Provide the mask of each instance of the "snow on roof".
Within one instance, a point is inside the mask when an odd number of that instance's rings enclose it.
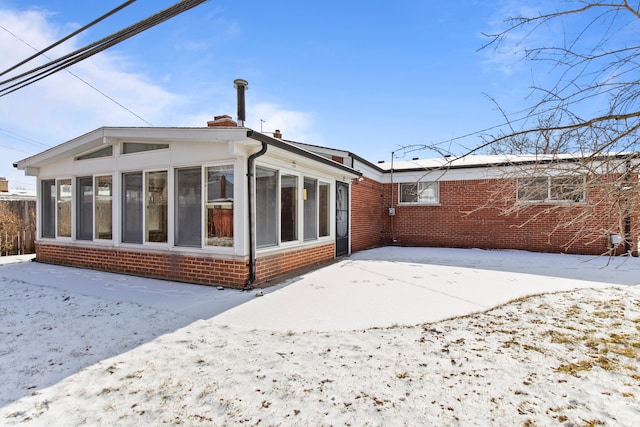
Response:
[[[588,158],[593,155],[589,153],[568,153],[564,154],[542,154],[538,155],[534,154],[516,155],[503,154],[497,155],[471,155],[458,157],[454,156],[427,159],[405,160],[397,160],[393,162],[393,170],[400,170],[423,169],[480,167],[539,162],[546,162],[554,160],[573,160],[583,158]],[[377,163],[378,167],[386,171],[391,170],[391,162]],[[610,154],[613,155],[620,155],[621,153]]]
[[[0,192],[0,200],[35,200],[36,196],[36,192],[37,191],[33,190],[11,189],[7,192]]]

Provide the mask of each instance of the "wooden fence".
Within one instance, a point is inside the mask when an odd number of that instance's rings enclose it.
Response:
[[[0,200],[0,256],[28,254],[35,253],[36,223],[35,200],[6,200]]]
[[[29,254],[35,253],[35,232],[32,230],[23,229],[23,230],[13,233],[4,232],[0,237],[1,256]]]

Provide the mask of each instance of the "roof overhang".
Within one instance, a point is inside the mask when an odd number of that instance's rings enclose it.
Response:
[[[104,145],[120,141],[142,142],[161,141],[172,142],[176,141],[191,142],[205,142],[215,140],[229,141],[246,139],[246,128],[164,128],[102,127],[64,143],[14,163],[14,167],[25,171],[26,175],[31,175],[41,167],[63,158],[72,157],[92,150]],[[211,137],[215,131],[215,138]]]
[[[247,130],[247,137],[259,141],[268,145],[300,156],[314,161],[338,170],[342,173],[346,173],[350,177],[358,177],[362,176],[362,173],[350,167],[304,149],[299,146],[287,142],[252,130]]]

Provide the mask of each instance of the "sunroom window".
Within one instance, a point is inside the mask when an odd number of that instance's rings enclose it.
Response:
[[[303,196],[304,226],[304,240],[312,240],[317,238],[318,234],[318,220],[317,222],[318,213],[317,180],[309,178],[304,178]]]
[[[201,247],[202,213],[202,171],[201,167],[176,169],[175,174],[175,242],[176,246],[196,247]]]
[[[213,246],[233,246],[233,240],[234,200],[234,170],[232,165],[225,166],[207,167],[206,170],[207,184],[206,189],[206,206],[205,204],[207,226],[206,245]]]
[[[99,176],[95,177],[95,238],[110,240],[112,239],[112,213],[113,199],[112,176]]]
[[[129,243],[142,243],[142,225],[143,221],[142,216],[143,210],[142,172],[133,172],[131,173],[124,173],[122,177],[122,242]]]
[[[78,177],[76,180],[76,240],[93,240],[93,178],[89,176],[87,177]]]
[[[43,180],[41,183],[41,201],[42,199],[41,214],[42,217],[40,222],[41,226],[41,234],[43,238],[55,238],[56,200],[56,184],[55,180]]]
[[[319,226],[319,237],[325,237],[330,235],[330,228],[329,224],[330,214],[330,184],[322,182],[319,185],[319,195],[318,199],[319,205],[319,216],[318,220]]]
[[[168,173],[165,171],[154,171],[145,173],[146,204],[145,211],[145,242],[167,242],[168,232]]]
[[[278,175],[277,171],[261,167],[256,167],[256,207],[255,219],[256,223],[256,246],[259,247],[273,246],[278,244],[277,223],[278,214],[277,197],[277,179]]]
[[[111,145],[104,147],[94,151],[81,155],[76,157],[75,160],[83,160],[99,158],[105,157],[109,157],[113,155],[113,148]]]
[[[281,224],[281,241],[286,242],[298,240],[298,177],[291,175],[281,175],[281,182],[280,203],[281,207],[280,212]]]
[[[147,151],[159,150],[164,149],[168,149],[170,144],[150,143],[143,143],[127,142],[123,142],[121,148],[121,154],[129,154]]]
[[[57,237],[71,237],[71,222],[72,190],[72,183],[71,179],[63,179],[57,181]]]

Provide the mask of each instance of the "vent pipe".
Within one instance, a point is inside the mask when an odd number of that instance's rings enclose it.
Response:
[[[238,126],[244,127],[246,118],[245,101],[245,92],[248,88],[248,81],[241,79],[235,79],[234,82],[234,86],[237,91],[237,118]]]

